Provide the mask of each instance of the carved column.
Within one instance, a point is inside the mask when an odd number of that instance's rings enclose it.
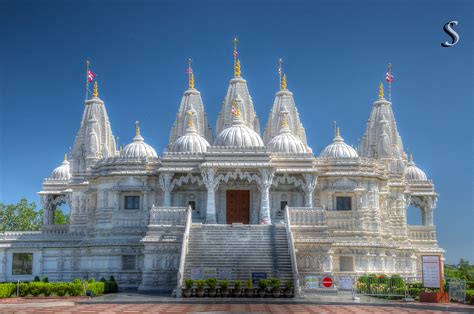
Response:
[[[305,184],[303,187],[303,189],[305,193],[305,207],[313,208],[313,192],[316,186],[317,182],[317,176],[316,176],[312,174],[304,174]]]
[[[163,172],[165,173],[160,174],[159,179],[160,186],[163,191],[164,195],[163,204],[164,207],[168,207],[171,206],[171,191],[172,189],[171,182],[173,175],[174,174],[167,172]]]
[[[47,195],[41,195],[41,201],[43,208],[43,225],[47,225],[49,224],[50,208],[49,196]]]
[[[261,202],[260,215],[259,220],[260,224],[271,224],[270,202],[269,201],[269,190],[272,184],[273,179],[274,175],[274,171],[270,169],[260,169],[261,179],[258,185],[261,195]]]
[[[216,214],[215,199],[215,193],[218,187],[219,182],[216,177],[216,170],[213,168],[209,168],[201,171],[201,175],[202,173],[203,182],[207,189],[207,202],[206,219],[206,223],[215,224],[217,220]]]

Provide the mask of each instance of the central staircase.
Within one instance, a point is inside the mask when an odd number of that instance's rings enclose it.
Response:
[[[230,280],[240,279],[245,280],[252,277],[252,272],[267,272],[267,278],[276,277],[281,279],[282,284],[288,280],[292,281],[292,269],[285,224],[271,225],[245,225],[241,224],[223,225],[193,224],[190,230],[188,248],[185,262],[184,279],[189,279],[193,269],[203,271],[207,268],[216,269],[218,274],[222,272],[230,274]]]

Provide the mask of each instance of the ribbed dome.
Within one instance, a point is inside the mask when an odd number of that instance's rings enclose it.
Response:
[[[51,172],[50,177],[51,179],[67,181],[71,179],[70,168],[70,164],[67,159],[66,154],[64,160],[60,166],[56,168]]]
[[[281,112],[281,122],[279,134],[275,136],[267,143],[267,147],[268,151],[272,152],[281,153],[292,153],[296,154],[307,153],[306,147],[300,139],[296,136],[292,134],[287,121],[287,116],[289,113],[284,105],[283,106]]]
[[[217,146],[242,147],[263,147],[264,144],[260,136],[252,129],[245,125],[241,117],[241,113],[240,109],[243,101],[238,93],[237,96],[232,102],[232,110],[233,118],[231,126],[221,131],[221,132],[216,139],[214,145]]]
[[[349,145],[345,143],[339,132],[339,128],[337,128],[336,135],[333,140],[333,142],[324,149],[321,153],[319,157],[326,158],[358,158],[358,155],[355,149]]]
[[[140,130],[138,126],[137,127],[136,136],[134,137],[133,142],[125,146],[121,154],[122,158],[134,159],[151,158],[156,158],[158,157],[156,152],[151,146],[144,142],[144,138],[140,134]]]
[[[410,160],[405,171],[405,176],[406,180],[411,181],[428,181],[427,176],[424,171],[417,167],[413,161],[411,156],[410,155]]]
[[[177,139],[171,148],[171,151],[176,152],[197,153],[201,153],[206,152],[209,145],[210,145],[206,139],[199,135],[194,127],[188,127],[185,134]]]

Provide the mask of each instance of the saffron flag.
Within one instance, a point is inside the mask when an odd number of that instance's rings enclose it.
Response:
[[[88,70],[87,77],[88,82],[90,83],[95,79],[96,75],[90,70]]]

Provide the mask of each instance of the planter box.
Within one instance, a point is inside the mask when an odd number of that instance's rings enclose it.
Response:
[[[447,292],[420,292],[419,296],[420,302],[440,303],[449,303],[449,296]]]

